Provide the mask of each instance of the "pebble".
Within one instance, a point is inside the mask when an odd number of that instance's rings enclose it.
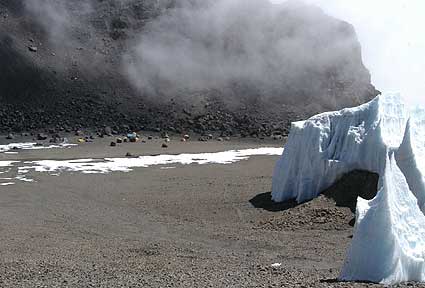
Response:
[[[43,141],[41,140],[46,140],[48,137],[46,134],[42,133],[38,133],[37,136],[37,140]]]

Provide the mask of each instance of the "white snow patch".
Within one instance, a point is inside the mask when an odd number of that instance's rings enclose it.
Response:
[[[52,176],[58,176],[63,172],[74,172],[86,174],[104,174],[114,172],[130,172],[137,168],[143,168],[158,165],[165,165],[159,169],[174,169],[176,164],[186,165],[191,164],[228,164],[248,159],[252,156],[269,155],[282,155],[283,148],[264,147],[260,148],[248,149],[208,153],[199,153],[171,155],[142,156],[135,158],[115,158],[93,159],[54,160],[27,161],[23,162],[17,161],[0,161],[0,167],[8,167],[10,168],[0,170],[0,174],[10,174],[12,168],[17,170],[17,175],[7,180],[16,180],[26,182],[36,182],[27,176],[31,172],[48,173]]]
[[[35,182],[35,180],[25,177],[27,176],[21,175],[19,175],[14,178],[15,179],[19,181],[33,183],[31,182]]]
[[[264,148],[224,151],[225,152],[202,153],[189,154],[169,155],[143,156],[135,158],[119,158],[91,159],[61,160],[50,160],[32,161],[24,162],[25,166],[18,167],[19,174],[24,174],[30,171],[55,173],[67,171],[68,172],[78,172],[86,174],[103,174],[113,172],[129,172],[136,168],[149,167],[155,165],[161,165],[180,164],[184,165],[193,164],[229,164],[247,159],[252,156],[259,155],[282,155],[283,148],[262,147]]]
[[[16,184],[13,182],[7,182],[5,183],[0,183],[0,186],[8,186]]]
[[[177,167],[173,166],[168,166],[170,167],[162,167],[159,169],[163,170],[167,170],[174,169]]]
[[[18,163],[18,161],[0,161],[0,167],[9,167],[13,166],[14,163]]]
[[[28,142],[24,143],[12,143],[5,145],[0,145],[0,153],[15,154],[18,152],[14,151],[10,152],[10,150],[39,150],[43,149],[64,148],[68,148],[73,147],[78,145],[76,144],[71,144],[65,143],[48,145],[46,146],[31,142]]]
[[[411,109],[405,106],[399,94],[387,94],[376,98],[370,102],[355,108],[320,114],[306,121],[294,122],[283,155],[277,162],[273,176],[272,199],[278,202],[293,199],[302,202],[315,198],[344,174],[353,170],[365,170],[380,174],[377,196],[370,201],[358,198],[355,233],[340,276],[341,280],[357,280],[379,282],[386,284],[393,284],[408,281],[425,281],[425,186],[425,110],[421,108]]]

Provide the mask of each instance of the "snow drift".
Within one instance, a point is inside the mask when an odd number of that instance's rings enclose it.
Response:
[[[307,120],[293,123],[290,135],[283,154],[276,164],[273,178],[272,199],[279,202],[295,198],[297,202],[307,201],[316,197],[345,174],[354,170],[365,170],[380,174],[377,197],[369,201],[359,198],[357,203],[355,234],[340,276],[340,280],[362,280],[390,284],[408,281],[425,281],[425,185],[425,110],[420,108],[411,109],[403,103],[399,94],[388,94],[377,97],[370,102],[354,108],[320,114]]]

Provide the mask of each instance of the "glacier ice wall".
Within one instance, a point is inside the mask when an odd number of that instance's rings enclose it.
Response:
[[[389,284],[407,281],[425,281],[425,201],[425,110],[419,108],[411,109],[404,104],[399,94],[386,94],[358,107],[320,114],[307,120],[293,123],[289,137],[282,156],[278,161],[274,171],[272,187],[272,199],[277,202],[293,199],[300,203],[316,197],[346,173],[355,170],[365,170],[380,174],[377,197],[369,201],[358,198],[355,234],[340,276],[341,280],[364,280]]]
[[[356,211],[356,224],[353,239],[340,275],[340,280],[364,280],[386,284],[392,284],[410,281],[425,282],[425,217],[417,204],[417,199],[410,191],[406,179],[396,163],[394,157],[386,160],[386,168],[382,177],[382,185],[376,197],[369,201],[359,198]]]

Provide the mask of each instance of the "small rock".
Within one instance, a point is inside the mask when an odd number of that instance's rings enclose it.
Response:
[[[30,52],[37,52],[38,50],[39,49],[35,46],[29,46],[28,48]]]
[[[131,132],[133,133],[129,133],[128,132],[127,137],[130,141],[131,142],[136,142],[138,140],[138,136],[136,132]]]
[[[104,131],[104,135],[111,136],[112,136],[112,128],[108,126],[105,127],[103,133]]]
[[[162,144],[162,148],[168,148],[168,144],[164,143]]]
[[[123,143],[123,139],[121,138],[117,138],[116,141],[116,143],[120,144]]]
[[[6,138],[6,139],[11,140],[15,138],[13,134],[11,133],[9,133]]]
[[[186,134],[182,137],[186,140],[189,140],[190,138],[191,137],[187,134]]]
[[[132,153],[128,152],[126,153],[126,157],[133,157]]]
[[[110,143],[111,148],[112,147],[118,146],[117,145],[117,143],[113,141]]]
[[[219,137],[218,136],[217,141],[222,142],[225,140],[221,137]]]
[[[39,141],[43,140],[45,140],[49,137],[45,134],[43,133],[38,133],[37,136],[37,140],[41,140]]]
[[[154,137],[150,135],[146,138],[149,140],[152,140],[153,138]]]

